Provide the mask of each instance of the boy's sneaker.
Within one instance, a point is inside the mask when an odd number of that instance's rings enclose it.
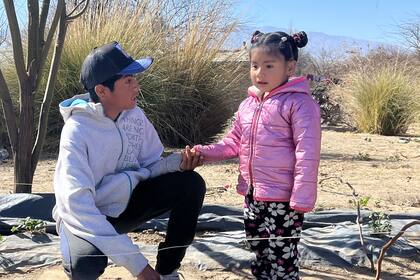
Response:
[[[180,280],[181,278],[180,279],[180,275],[176,270],[174,271],[170,274],[166,275],[162,275],[160,276],[160,280]]]

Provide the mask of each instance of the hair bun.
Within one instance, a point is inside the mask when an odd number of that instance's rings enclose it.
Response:
[[[255,43],[264,33],[261,32],[257,30],[253,32],[251,40],[251,44]]]
[[[295,44],[298,48],[302,48],[306,46],[308,42],[307,34],[303,31],[300,31],[300,32],[292,34],[292,37],[295,43]]]

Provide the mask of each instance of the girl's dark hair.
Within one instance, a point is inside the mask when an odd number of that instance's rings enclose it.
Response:
[[[108,87],[112,92],[114,89],[114,85],[117,80],[123,77],[123,75],[115,75],[105,81],[100,83],[101,84],[106,87]],[[96,93],[94,87],[93,89],[89,89],[88,91],[90,95],[91,100],[95,103],[99,103],[101,101]]]
[[[282,32],[277,32],[263,33],[259,31],[255,31],[252,36],[251,42],[251,46],[250,51],[258,47],[263,47],[267,49],[270,54],[277,55],[282,54],[286,61],[294,60],[297,61],[298,59],[298,48],[302,48],[307,45],[308,39],[306,33],[303,31],[293,34],[291,36],[286,33]]]

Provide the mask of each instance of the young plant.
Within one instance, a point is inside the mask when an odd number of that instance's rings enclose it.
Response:
[[[389,156],[386,158],[386,161],[395,162],[401,161],[403,159],[397,154]]]
[[[368,226],[371,231],[371,235],[379,236],[383,236],[391,233],[392,226],[388,215],[382,212],[373,212],[369,215],[369,219]]]
[[[370,161],[371,159],[369,154],[368,153],[360,152],[356,155],[352,157],[354,158],[352,159],[363,161]]]
[[[365,197],[359,198],[359,196],[356,191],[354,187],[348,182],[343,181],[342,178],[338,177],[329,177],[324,179],[320,180],[319,184],[322,185],[322,182],[326,180],[333,179],[338,179],[340,183],[347,186],[351,189],[353,198],[354,199],[350,202],[354,203],[357,211],[357,216],[356,223],[358,226],[361,245],[364,252],[370,263],[372,272],[373,271],[375,271],[373,258],[372,251],[368,249],[365,243],[362,226],[363,220],[361,214],[361,204],[364,204],[366,206],[370,198],[371,197]]]
[[[366,196],[368,197],[362,197],[359,199],[359,203],[361,207],[367,207],[367,205],[370,199],[370,196]]]
[[[31,217],[26,217],[25,219],[21,219],[18,224],[17,226],[13,226],[11,230],[11,232],[15,233],[24,232],[29,232],[32,234],[45,232],[46,228],[46,222],[41,220],[35,219],[29,218]]]
[[[367,208],[367,206],[371,197],[369,196],[364,196],[366,197],[361,197],[357,200],[354,198],[349,200],[349,203],[354,205],[356,208],[358,204],[361,208]]]

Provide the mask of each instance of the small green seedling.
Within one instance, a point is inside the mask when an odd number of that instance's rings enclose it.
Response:
[[[369,196],[365,196],[367,197],[362,197],[358,199],[358,200],[360,207],[365,208],[367,208],[367,206],[371,197]],[[355,206],[357,205],[356,200],[352,199],[350,199],[349,202],[350,203],[354,205]]]
[[[369,154],[367,153],[359,152],[357,155],[353,156],[353,159],[363,161],[370,161],[371,159]]]
[[[369,228],[371,231],[371,235],[378,236],[384,236],[391,233],[392,227],[390,220],[388,215],[382,212],[372,212],[369,216],[369,220],[368,224]]]
[[[46,222],[41,220],[33,219],[29,217],[25,217],[27,218],[20,220],[17,226],[13,226],[11,230],[11,232],[15,233],[24,232],[30,232],[31,234],[45,232],[46,228]]]
[[[403,159],[397,154],[390,156],[386,158],[386,161],[395,162],[401,161]]]
[[[359,203],[361,207],[367,207],[367,205],[370,199],[370,196],[366,196],[368,197],[362,197],[359,199]]]

